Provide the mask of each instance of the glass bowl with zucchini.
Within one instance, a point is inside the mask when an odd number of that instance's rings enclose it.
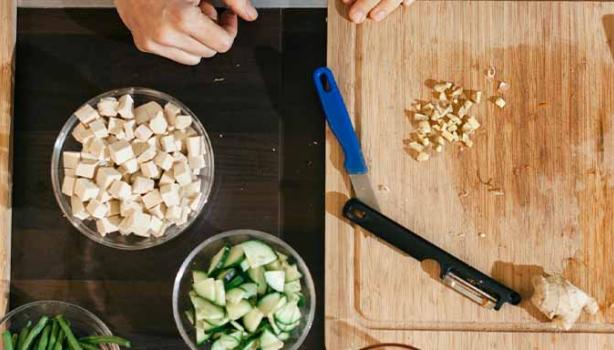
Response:
[[[183,339],[192,350],[206,349],[217,350],[280,350],[297,350],[305,339],[313,323],[315,311],[315,290],[309,270],[302,259],[293,248],[280,239],[268,233],[250,230],[236,230],[219,234],[204,241],[191,252],[182,264],[175,280],[173,294],[173,311],[176,324]]]
[[[131,344],[128,340],[113,335],[107,326],[97,317],[85,309],[73,304],[59,301],[48,300],[28,303],[13,310],[0,320],[0,328],[2,332],[1,348],[5,350],[116,350],[123,348],[130,348]]]

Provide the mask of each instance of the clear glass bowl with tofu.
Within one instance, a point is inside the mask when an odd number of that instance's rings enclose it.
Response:
[[[110,247],[126,250],[140,250],[159,245],[176,237],[188,228],[201,213],[210,196],[214,179],[214,155],[209,137],[203,125],[189,108],[173,97],[155,90],[137,87],[131,87],[109,91],[90,99],[71,115],[61,130],[54,145],[51,164],[51,176],[55,197],[65,217],[83,234],[94,241]],[[87,134],[81,129],[85,111],[97,110],[102,114],[105,108],[123,109],[124,104],[97,107],[100,100],[117,99],[129,94],[137,107],[152,101],[163,107],[169,104],[169,111],[162,110],[166,125],[154,132],[158,126],[152,119],[144,123],[137,123],[138,118],[123,118],[120,113],[115,118],[105,117],[98,118],[104,121],[101,135],[95,136],[100,125],[94,119],[87,124]],[[189,146],[199,150],[198,157],[187,157]],[[188,145],[193,137],[199,137],[200,143]],[[65,176],[76,180],[65,182]],[[82,144],[75,138],[88,140]],[[81,152],[85,144],[88,152]],[[182,150],[171,149],[182,145]],[[122,227],[122,233],[114,229]],[[139,127],[147,124],[149,129]],[[119,172],[122,179],[115,178]],[[109,170],[110,166],[118,171]]]
[[[204,241],[192,250],[182,264],[176,276],[173,289],[173,312],[176,325],[187,346],[192,350],[220,348],[214,345],[220,334],[242,334],[240,341],[246,350],[263,344],[250,342],[261,337],[265,329],[274,332],[269,323],[277,321],[277,312],[272,318],[264,316],[253,328],[257,331],[251,331],[245,316],[220,326],[218,322],[212,327],[197,329],[200,324],[214,324],[205,317],[199,318],[200,311],[196,311],[193,299],[194,295],[205,297],[201,295],[200,291],[193,295],[196,277],[208,279],[215,278],[224,280],[223,287],[228,290],[224,295],[226,300],[226,316],[230,317],[231,296],[236,289],[244,289],[247,284],[261,285],[251,273],[253,268],[244,268],[243,264],[251,265],[247,248],[243,248],[243,258],[233,258],[233,249],[240,245],[245,246],[245,242],[255,243],[275,252],[279,257],[277,261],[281,261],[282,257],[299,273],[300,289],[292,291],[277,292],[265,285],[265,290],[257,289],[252,296],[244,296],[253,309],[261,309],[262,301],[275,295],[279,295],[289,301],[284,305],[289,305],[291,301],[290,293],[298,291],[302,301],[298,303],[300,314],[299,320],[292,329],[276,329],[275,333],[283,342],[282,350],[298,350],[305,340],[314,321],[316,304],[316,295],[313,281],[309,269],[298,253],[284,241],[270,234],[254,230],[240,229],[218,234]],[[207,271],[211,264],[222,264],[220,268],[224,277],[215,277],[215,272]],[[232,266],[238,273],[231,279],[227,279],[228,266]],[[229,252],[220,260],[215,258],[223,249]],[[219,302],[213,300],[210,306],[223,308]],[[268,264],[258,267],[270,272],[272,268]],[[235,278],[241,280],[237,287],[233,287]],[[256,255],[264,256],[260,250]],[[220,294],[216,291],[214,300]],[[280,348],[274,346],[261,348]],[[245,328],[237,333],[236,329]],[[282,339],[281,333],[286,334]]]

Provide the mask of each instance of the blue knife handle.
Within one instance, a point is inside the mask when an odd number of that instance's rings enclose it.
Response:
[[[355,132],[341,94],[338,88],[332,72],[328,67],[322,67],[315,70],[313,74],[313,78],[328,124],[341,146],[345,155],[344,167],[349,174],[364,174],[368,171],[364,157],[361,150],[360,144]]]

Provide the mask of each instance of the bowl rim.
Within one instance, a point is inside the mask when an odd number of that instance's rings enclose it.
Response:
[[[63,301],[57,300],[39,300],[24,304],[10,311],[0,319],[0,326],[4,324],[7,320],[16,315],[24,311],[40,305],[55,304],[67,307],[73,308],[83,313],[88,317],[92,319],[94,323],[102,329],[104,333],[103,335],[114,335],[109,328],[100,318],[90,311],[78,305],[71,303]]]
[[[194,258],[207,246],[217,241],[225,239],[232,236],[243,235],[251,236],[258,239],[268,240],[283,247],[296,261],[301,271],[307,289],[310,295],[310,304],[308,312],[306,316],[306,322],[301,331],[300,335],[288,350],[297,350],[303,343],[309,333],[315,319],[316,299],[317,298],[314,284],[310,270],[300,255],[290,245],[280,238],[272,234],[261,231],[249,229],[235,229],[216,234],[197,245],[188,255],[182,263],[176,275],[173,285],[172,304],[174,317],[176,326],[181,336],[188,347],[193,350],[199,350],[187,333],[182,321],[182,310],[178,310],[179,291],[182,278],[185,274]]]
[[[52,185],[55,199],[63,214],[74,228],[89,239],[105,246],[121,250],[136,251],[156,247],[177,237],[188,229],[202,213],[205,206],[208,202],[213,189],[215,178],[215,158],[210,138],[206,129],[194,112],[178,99],[164,92],[144,87],[123,87],[107,91],[91,98],[76,108],[61,128],[53,146],[50,168]],[[63,145],[78,121],[74,112],[86,104],[93,106],[101,99],[105,97],[115,97],[126,94],[135,95],[145,95],[171,102],[181,108],[186,114],[191,116],[198,129],[202,129],[206,149],[210,164],[200,176],[209,179],[204,186],[200,202],[196,210],[189,218],[182,228],[172,235],[167,234],[155,239],[150,238],[142,240],[141,244],[135,245],[112,242],[91,229],[82,220],[75,218],[63,202],[63,194],[61,190],[61,182],[59,176],[61,166],[60,161]]]

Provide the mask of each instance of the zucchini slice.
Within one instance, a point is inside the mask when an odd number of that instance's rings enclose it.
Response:
[[[253,283],[243,283],[239,288],[246,292],[244,298],[248,299],[253,297],[257,295],[257,284]]]
[[[255,332],[258,327],[264,316],[262,313],[258,308],[254,308],[244,316],[242,320],[245,327],[248,332]]]
[[[285,272],[283,271],[265,271],[264,274],[265,280],[268,285],[274,290],[278,291],[279,292],[283,292],[284,290],[285,278]],[[300,287],[300,282],[299,285]]]
[[[248,301],[244,300],[240,300],[238,303],[234,304],[228,304],[226,305],[226,309],[229,319],[232,321],[239,319],[244,316],[249,312],[251,311],[252,307]]]
[[[283,348],[283,342],[278,339],[274,334],[267,329],[265,329],[259,339],[260,339],[260,348],[264,350],[278,350],[282,348]]]
[[[221,319],[226,315],[223,309],[213,304],[205,299],[200,297],[195,293],[191,293],[190,296],[195,312],[195,316],[196,320],[208,320],[206,321]]]
[[[228,256],[224,264],[224,267],[234,267],[240,265],[243,260],[245,259],[245,255],[243,249],[241,245],[236,245],[231,248],[230,249]]]
[[[193,282],[196,283],[197,283],[208,278],[208,276],[206,272],[200,270],[194,269],[196,270],[192,270],[192,274]]]
[[[215,301],[215,280],[212,278],[208,278],[203,280],[199,280],[198,282],[194,282],[193,286],[193,290],[195,291],[197,295],[210,301]]]
[[[208,269],[208,274],[211,275],[217,270],[221,269],[224,265],[230,250],[229,246],[224,246],[221,250],[216,253],[211,260],[211,262]]]
[[[256,283],[257,287],[257,292],[260,296],[266,293],[267,286],[266,281],[264,275],[264,270],[261,266],[256,268],[250,268],[248,271],[248,275],[253,282]]]
[[[243,289],[239,288],[235,288],[226,292],[226,298],[227,304],[235,304],[245,298],[246,293]]]
[[[272,262],[276,260],[277,256],[273,249],[268,245],[260,241],[256,240],[250,240],[241,244],[245,254],[247,260],[251,268],[254,268],[262,266]]]
[[[225,290],[223,282],[220,280],[216,280],[215,283],[215,304],[219,306],[225,306],[226,304]]]

